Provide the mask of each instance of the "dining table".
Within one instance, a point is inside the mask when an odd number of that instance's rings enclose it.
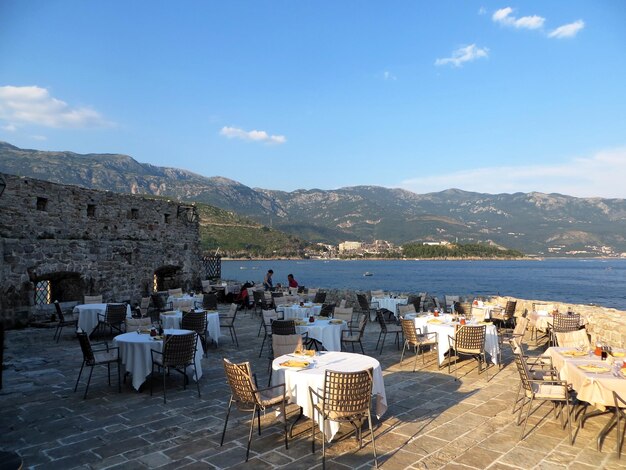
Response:
[[[383,309],[383,308],[393,312],[394,316],[397,312],[397,305],[407,305],[408,301],[408,297],[381,296],[373,296],[370,301],[370,305],[372,308]]]
[[[413,319],[416,327],[420,329],[423,334],[437,332],[437,343],[438,363],[440,367],[444,363],[446,354],[449,351],[450,347],[448,336],[454,338],[458,327],[461,326],[459,321],[454,320],[453,315],[447,314],[436,316],[430,313],[422,314],[411,314],[405,314],[405,319]],[[488,355],[492,363],[497,365],[499,362],[499,355],[500,349],[497,328],[492,322],[478,322],[474,320],[470,320],[465,323],[469,326],[486,325],[485,347],[485,351]]]
[[[203,294],[195,294],[193,295],[185,294],[183,295],[174,295],[168,297],[166,305],[171,305],[172,310],[179,310],[195,308],[196,304],[202,305],[203,299]]]
[[[298,334],[302,334],[307,333],[309,338],[312,338],[321,343],[327,351],[341,351],[341,341],[342,331],[348,329],[347,323],[341,320],[337,320],[321,319],[324,317],[314,317],[314,322],[302,320],[296,321],[296,330]]]
[[[134,390],[139,390],[141,386],[152,372],[152,357],[151,350],[163,352],[163,339],[157,339],[148,333],[140,333],[139,330],[136,332],[131,332],[118,335],[113,338],[113,346],[118,346],[121,359],[126,371],[132,375],[132,383]],[[201,359],[204,353],[201,342],[198,336],[196,346],[197,348],[194,362],[198,380],[202,375]],[[164,336],[190,333],[192,331],[179,329],[164,329]],[[189,367],[186,373],[195,379],[193,368]]]
[[[73,308],[73,312],[78,318],[77,326],[89,335],[92,334],[98,325],[99,317],[104,318],[108,304],[104,303],[97,303],[93,304],[85,304],[77,305]],[[126,304],[125,303],[127,311],[126,318],[132,318],[130,305]],[[112,305],[121,305],[121,303],[117,304]]]
[[[312,357],[299,356],[294,353],[281,356],[272,361],[272,385],[285,384],[286,394],[290,402],[301,407],[303,415],[309,418],[313,418],[313,406],[309,392],[309,386],[319,393],[323,393],[325,371],[330,370],[342,372],[353,372],[371,369],[373,381],[372,392],[375,414],[379,419],[387,411],[387,401],[381,365],[378,360],[369,356],[354,353],[321,351]],[[325,435],[329,443],[339,430],[340,424],[334,421],[325,420]],[[281,365],[290,360],[305,361],[310,365],[304,368],[294,368]]]
[[[219,344],[219,339],[221,335],[219,313],[216,311],[205,311],[201,309],[195,311],[197,312],[206,312],[207,326],[206,331],[210,338],[214,341],[216,345]],[[183,311],[177,310],[175,311],[161,312],[160,317],[163,327],[163,328],[170,329],[180,329],[183,315]]]
[[[307,302],[302,305],[298,304],[284,304],[276,306],[276,312],[283,312],[284,319],[307,319],[311,316],[316,316],[320,314],[322,305],[320,304],[314,304],[311,302]]]

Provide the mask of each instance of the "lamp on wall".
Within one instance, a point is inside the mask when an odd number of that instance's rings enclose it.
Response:
[[[0,195],[1,197],[6,187],[6,182],[1,174],[0,175]]]

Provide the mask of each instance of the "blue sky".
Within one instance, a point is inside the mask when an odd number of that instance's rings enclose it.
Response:
[[[286,190],[368,185],[405,188],[420,193],[456,188],[489,193],[543,191],[583,196],[626,197],[626,1],[483,2],[367,1],[66,1],[1,0],[0,5],[0,138],[20,147],[88,153],[124,153],[143,163],[182,168],[207,176],[225,176],[252,187]]]

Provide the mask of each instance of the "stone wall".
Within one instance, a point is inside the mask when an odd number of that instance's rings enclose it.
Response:
[[[81,301],[83,295],[102,294],[105,302],[130,300],[133,304],[152,291],[155,272],[160,274],[161,283],[171,287],[195,288],[200,285],[199,229],[195,207],[172,201],[100,191],[3,174],[7,186],[0,199],[0,317],[7,325],[18,325],[38,316],[38,312],[47,311],[49,306],[35,304],[35,289],[38,281],[50,280],[53,299],[64,302]]]

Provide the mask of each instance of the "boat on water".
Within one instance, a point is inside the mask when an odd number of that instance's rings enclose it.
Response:
[[[373,276],[373,273],[369,272],[365,272],[363,275],[364,277]]]

